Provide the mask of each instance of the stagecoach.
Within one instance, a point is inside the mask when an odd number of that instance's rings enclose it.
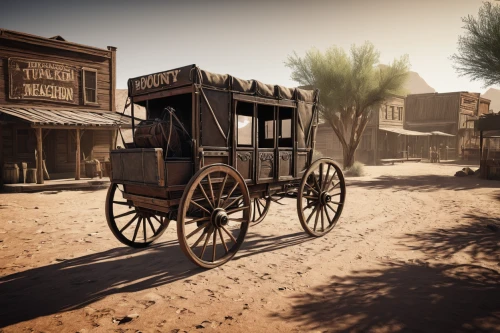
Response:
[[[225,263],[234,256],[242,244],[249,228],[263,220],[269,210],[271,203],[285,197],[296,197],[298,218],[304,230],[311,236],[320,237],[331,231],[341,215],[346,196],[344,177],[340,167],[332,159],[323,158],[312,161],[318,122],[318,91],[264,84],[255,80],[244,80],[228,75],[215,74],[191,65],[185,67],[130,79],[128,83],[128,93],[134,118],[134,104],[146,107],[147,119],[132,125],[133,142],[111,152],[111,182],[106,201],[106,216],[109,227],[118,240],[131,247],[146,247],[159,238],[172,220],[176,220],[178,239],[182,250],[191,261],[204,268],[213,268]]]

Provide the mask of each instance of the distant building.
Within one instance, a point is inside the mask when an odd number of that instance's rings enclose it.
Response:
[[[390,158],[401,158],[406,155],[406,148],[407,138],[403,127],[405,114],[404,107],[404,97],[393,95],[385,100],[373,113],[362,136],[360,143],[356,152],[356,160],[366,164],[375,164],[379,159]],[[343,161],[343,149],[338,139],[329,124],[324,123],[319,125],[316,142],[316,149],[325,156],[330,157],[338,161]]]
[[[10,168],[23,162],[27,163],[29,168],[36,168],[37,183],[43,183],[43,160],[51,178],[68,178],[73,176],[78,179],[85,174],[84,158],[91,158],[103,161],[109,156],[109,151],[116,146],[117,127],[130,127],[130,119],[115,112],[116,60],[116,48],[101,49],[65,41],[61,36],[46,38],[18,32],[0,29],[0,184],[2,184],[3,167],[7,164]]]
[[[406,114],[404,128],[410,130],[424,132],[428,132],[439,131],[453,135],[454,137],[435,136],[431,138],[430,146],[441,150],[441,156],[448,154],[450,158],[477,159],[479,152],[479,134],[474,131],[474,122],[481,115],[489,113],[490,105],[490,100],[480,97],[480,93],[458,92],[452,92],[448,93],[439,93],[419,94],[407,95],[405,104]],[[420,144],[416,145],[416,149],[421,149],[424,153],[424,157],[428,151],[428,147],[423,140]]]

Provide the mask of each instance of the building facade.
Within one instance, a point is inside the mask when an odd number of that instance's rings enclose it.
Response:
[[[115,146],[117,127],[130,127],[130,119],[115,112],[116,62],[116,48],[103,49],[67,42],[61,37],[46,38],[8,30],[0,30],[0,170],[8,163],[27,163],[29,168],[37,168],[37,183],[44,183],[43,169],[47,170],[50,178],[67,178],[72,175],[78,180],[84,173],[84,159],[96,159],[103,161],[108,158],[110,149]],[[2,181],[3,172],[0,172],[0,185]]]
[[[434,136],[430,138],[430,146],[441,151],[441,156],[447,154],[451,158],[473,159],[478,158],[479,150],[479,135],[474,129],[474,122],[479,116],[489,113],[490,100],[480,97],[480,93],[458,92],[452,92],[448,93],[435,93],[407,95],[405,104],[406,114],[404,127],[409,130],[425,132],[430,132],[439,131],[453,136]],[[419,145],[424,151],[424,146]]]

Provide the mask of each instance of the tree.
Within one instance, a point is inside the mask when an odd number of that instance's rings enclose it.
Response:
[[[454,54],[451,58],[454,62],[454,68],[462,76],[468,76],[474,81],[483,81],[484,85],[488,86],[500,83],[500,6],[485,1],[479,11],[477,19],[469,14],[467,17],[462,18],[466,32],[464,36],[459,36],[458,43],[458,53]]]
[[[320,104],[319,108],[322,119],[330,125],[338,138],[343,148],[343,163],[344,169],[350,168],[354,162],[354,155],[373,110],[378,109],[378,105],[392,94],[401,94],[409,73],[409,65],[408,56],[403,56],[399,59],[395,59],[392,64],[384,66],[379,65],[379,53],[371,43],[367,42],[363,45],[358,47],[352,45],[349,56],[343,49],[334,46],[328,49],[323,53],[315,49],[309,50],[303,58],[299,57],[296,53],[285,62],[286,66],[292,69],[292,79],[303,85],[311,86],[320,89]]]

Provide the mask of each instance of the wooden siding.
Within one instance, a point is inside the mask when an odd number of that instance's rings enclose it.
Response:
[[[343,161],[343,152],[341,144],[333,130],[328,124],[319,124],[317,131],[316,140],[316,144],[315,149],[319,152],[325,157],[329,157],[337,161]]]
[[[379,127],[403,127],[404,117],[404,109],[405,99],[402,97],[390,97],[383,102],[380,106],[378,114],[379,114]],[[393,113],[391,108],[395,108]],[[401,120],[400,117],[400,111],[401,113]]]
[[[79,102],[77,106],[83,108],[112,111],[113,109],[111,93],[113,82],[111,77],[112,73],[111,66],[111,60],[108,58],[47,47],[40,45],[34,45],[8,39],[4,39],[0,37],[0,104],[48,107],[64,107],[68,105],[63,103],[55,102],[32,100],[23,100],[9,99],[9,87],[8,58],[13,57],[45,61],[50,61],[57,62],[80,68],[89,68],[97,70],[97,106],[84,105],[83,100],[82,82],[80,73],[79,87],[78,94]]]
[[[430,94],[408,95],[406,98],[405,106],[406,110],[406,122],[422,122],[447,121],[456,122],[458,114],[460,99],[460,93],[450,93],[448,94]]]

